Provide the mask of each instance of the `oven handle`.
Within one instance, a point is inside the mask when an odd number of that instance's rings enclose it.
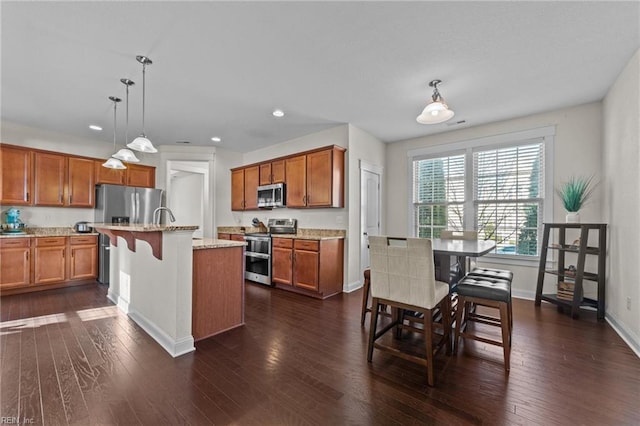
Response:
[[[261,241],[270,242],[272,238],[268,237],[264,237],[248,236],[245,235],[244,237],[245,241]]]
[[[245,256],[248,257],[258,258],[263,259],[269,259],[270,257],[270,255],[266,254],[250,252],[245,252]]]

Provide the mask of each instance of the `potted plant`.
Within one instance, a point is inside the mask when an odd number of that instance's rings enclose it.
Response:
[[[580,223],[579,209],[588,201],[591,196],[596,185],[593,182],[593,176],[587,177],[578,177],[572,176],[569,180],[562,185],[559,189],[556,189],[557,194],[559,195],[567,212],[566,219],[566,223]]]

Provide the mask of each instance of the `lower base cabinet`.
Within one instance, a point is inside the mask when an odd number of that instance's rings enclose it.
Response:
[[[326,298],[342,292],[343,283],[344,239],[333,239],[317,240],[282,238],[272,238],[272,280],[275,285],[280,288],[299,292],[313,297]]]
[[[30,284],[31,268],[31,238],[8,238],[6,239],[0,239],[0,291],[4,291],[8,289],[23,287]]]
[[[0,239],[0,293],[4,295],[43,290],[71,285],[75,285],[97,279],[98,247],[97,236],[91,235],[82,236],[28,237],[6,238]]]

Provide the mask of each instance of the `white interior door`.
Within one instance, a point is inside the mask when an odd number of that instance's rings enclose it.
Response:
[[[368,236],[372,235],[375,236],[380,234],[381,211],[380,186],[380,174],[373,171],[361,168],[361,246],[360,250],[361,256],[360,268],[361,270],[360,279],[362,280],[362,272],[369,267],[369,259]]]

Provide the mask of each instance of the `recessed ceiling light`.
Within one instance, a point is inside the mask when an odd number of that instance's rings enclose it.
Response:
[[[211,139],[212,141],[217,143],[221,142],[221,138],[216,136],[217,137],[212,137]]]
[[[286,114],[280,109],[275,109],[272,113],[273,116],[279,118],[283,117]]]
[[[90,125],[89,128],[95,131],[101,131],[103,130],[102,127],[95,125]]]

